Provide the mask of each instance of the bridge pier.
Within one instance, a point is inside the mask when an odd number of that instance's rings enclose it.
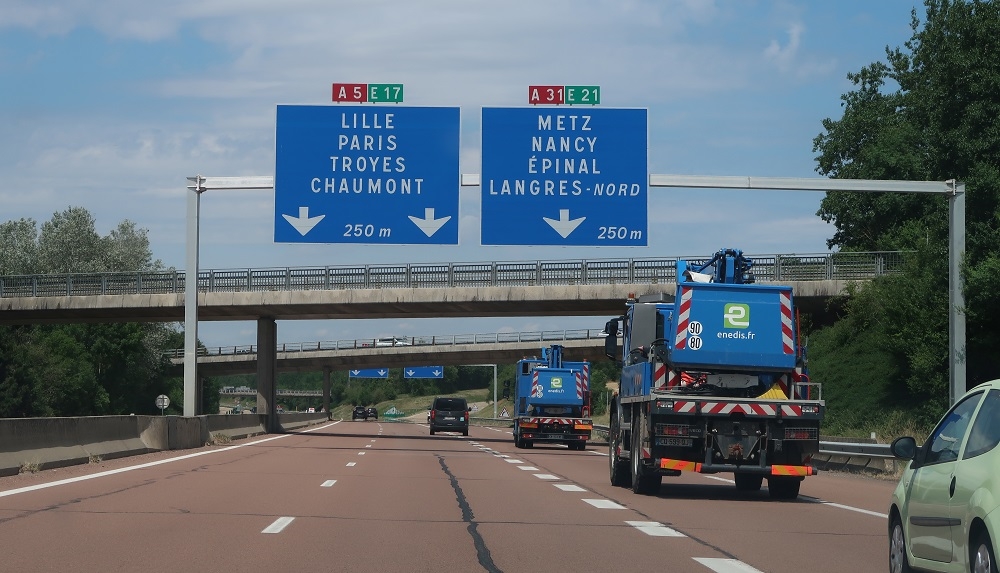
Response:
[[[323,392],[322,403],[324,412],[330,414],[331,398],[331,376],[332,368],[326,365],[323,369]]]
[[[278,419],[276,398],[277,330],[275,319],[263,317],[257,320],[257,413],[266,415],[264,426],[268,433],[276,433],[280,431],[280,425]]]

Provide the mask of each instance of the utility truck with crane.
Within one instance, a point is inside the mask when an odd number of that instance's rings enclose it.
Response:
[[[575,450],[584,450],[592,432],[593,422],[590,416],[589,362],[563,362],[563,346],[554,345],[542,349],[542,358],[526,358],[517,363],[514,403],[514,425],[513,434],[515,446],[519,448],[531,448],[535,442],[562,443]]]
[[[818,385],[810,383],[805,372],[805,354],[798,342],[791,286],[756,284],[752,270],[753,262],[737,249],[723,249],[701,265],[678,260],[674,300],[661,294],[628,299],[626,314],[605,324],[605,354],[621,363],[619,389],[609,405],[609,469],[611,482],[643,495],[658,492],[663,476],[678,476],[683,471],[733,474],[738,491],[760,491],[765,477],[771,499],[795,499],[803,479],[817,473],[810,460],[819,450],[819,430],[825,407]],[[623,346],[617,348],[620,323]]]

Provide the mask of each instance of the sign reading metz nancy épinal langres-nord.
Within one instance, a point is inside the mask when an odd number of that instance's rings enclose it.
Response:
[[[274,241],[289,243],[420,244],[458,244],[460,108],[456,107],[425,107],[342,105],[279,105],[276,120],[275,209]]]
[[[580,108],[541,107],[482,108],[482,245],[647,246],[647,113],[644,109]]]

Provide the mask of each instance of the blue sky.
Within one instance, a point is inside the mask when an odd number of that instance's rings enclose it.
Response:
[[[278,104],[328,104],[331,83],[403,83],[406,106],[461,106],[461,173],[480,173],[480,108],[525,105],[527,85],[600,85],[603,107],[647,108],[650,173],[792,177],[816,177],[812,142],[825,118],[840,118],[840,96],[851,88],[846,74],[885,57],[885,47],[900,47],[910,36],[910,9],[923,7],[914,0],[768,1],[731,0],[575,0],[483,2],[464,0],[293,0],[183,0],[154,3],[125,0],[7,0],[0,7],[0,221],[31,217],[40,223],[70,206],[84,207],[95,216],[101,234],[127,219],[148,230],[155,256],[168,266],[185,267],[186,176],[274,175],[275,108]],[[649,189],[648,247],[480,247],[480,190],[466,187],[460,191],[459,247],[274,244],[274,192],[224,191],[204,194],[201,205],[201,269],[383,263],[698,256],[729,246],[752,254],[823,253],[833,229],[815,215],[823,194],[811,192]],[[509,319],[281,322],[277,338],[282,342],[333,340],[363,337],[600,327],[604,320],[533,317]],[[254,323],[201,323],[199,335],[209,347],[255,343]]]

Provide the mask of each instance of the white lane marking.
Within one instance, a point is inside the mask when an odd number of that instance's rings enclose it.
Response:
[[[888,519],[888,514],[878,512],[841,504],[831,502],[816,498],[805,496],[799,496],[808,501],[837,508],[883,518]]]
[[[692,558],[697,562],[718,573],[762,573],[762,572],[738,560],[733,559],[713,558]]]
[[[718,476],[704,475],[705,478],[732,484],[735,484],[735,480],[719,477]]]
[[[550,474],[534,474],[537,478],[545,480],[555,480],[562,479],[557,476]]]
[[[270,525],[260,533],[271,534],[280,533],[284,529],[296,518],[293,517],[281,517],[276,520]]]
[[[369,444],[364,447],[366,448],[371,448],[371,445]]]
[[[514,464],[520,464],[525,463],[521,460],[513,459],[514,458],[509,458],[504,460],[506,461],[506,462]]]
[[[593,454],[604,456],[608,456],[609,454],[606,452],[599,451],[595,450],[587,450],[589,451]]]
[[[331,487],[335,484],[337,480],[325,480],[321,485],[321,487]]]
[[[374,439],[372,439],[371,442],[373,443],[377,440]]]
[[[519,466],[519,469],[527,471],[539,471],[539,468],[532,466]]]
[[[556,487],[563,491],[574,492],[583,492],[587,490],[579,486],[572,484],[552,484]]]
[[[508,458],[511,456],[504,454],[498,454],[497,457],[502,458]]]
[[[360,452],[359,451],[358,455],[365,455],[366,452],[362,452],[364,451]]]
[[[604,499],[583,499],[581,500],[597,508],[606,509],[626,509],[625,507],[612,501]]]
[[[336,421],[331,423],[324,426],[312,428],[307,430],[304,430],[300,433],[306,433],[319,430],[325,429],[334,425],[338,424],[343,420],[338,420]]]
[[[356,466],[356,462],[350,462],[346,464],[348,466],[346,467],[351,467]]]
[[[650,536],[659,537],[686,537],[684,534],[665,526],[659,522],[651,521],[625,521],[625,523]]]
[[[102,472],[40,484],[0,492],[0,497],[4,497],[68,484],[146,468],[205,455],[227,451],[288,437],[294,434],[282,434],[243,444],[188,454],[175,457]]]

